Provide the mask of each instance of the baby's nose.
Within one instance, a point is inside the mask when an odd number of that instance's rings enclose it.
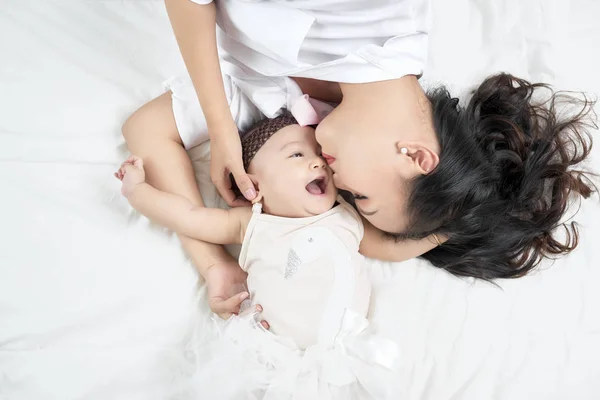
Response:
[[[310,167],[313,169],[325,168],[326,166],[326,162],[320,157],[316,157],[311,163]]]

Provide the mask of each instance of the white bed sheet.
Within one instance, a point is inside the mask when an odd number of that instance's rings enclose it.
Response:
[[[125,155],[119,127],[130,112],[162,91],[161,82],[183,69],[161,0],[48,1],[0,0],[0,399],[165,399],[187,366],[183,349],[192,321],[199,312],[195,299],[198,292],[197,277],[174,236],[132,213],[111,174]],[[400,343],[404,364],[398,375],[403,399],[440,400],[471,399],[600,399],[600,312],[599,269],[600,209],[597,199],[585,202],[576,219],[583,224],[580,248],[570,256],[544,266],[542,271],[516,281],[500,282],[501,289],[485,283],[460,280],[416,260],[397,265],[374,263],[374,268],[385,283],[375,293],[373,323]],[[443,82],[460,94],[487,75],[502,69],[533,80],[545,80],[561,88],[600,93],[600,79],[597,75],[600,3],[592,0],[519,1],[435,0],[430,62],[425,79],[429,84]],[[213,204],[220,204],[208,179],[207,148],[194,149],[195,166],[204,196]]]

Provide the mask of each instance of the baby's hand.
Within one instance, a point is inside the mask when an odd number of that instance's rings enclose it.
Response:
[[[204,278],[207,286],[209,305],[213,312],[223,319],[228,319],[233,314],[247,313],[250,314],[263,312],[261,305],[250,306],[249,294],[246,284],[247,275],[234,260],[213,266],[204,272]],[[259,322],[265,329],[269,329],[269,324],[264,320]]]
[[[129,196],[137,185],[145,182],[145,173],[142,158],[132,155],[124,162],[122,164],[118,171],[114,175],[115,177],[122,181],[122,186],[121,191],[125,198]]]

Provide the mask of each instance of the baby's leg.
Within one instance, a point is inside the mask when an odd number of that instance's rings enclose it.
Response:
[[[175,123],[171,99],[171,92],[166,92],[143,106],[130,116],[123,126],[123,135],[130,151],[143,159],[148,183],[161,190],[186,197],[195,204],[200,206],[204,205],[196,182],[190,158],[184,148]],[[184,248],[201,274],[205,276],[206,271],[213,266],[229,264],[241,270],[236,261],[220,246],[206,243],[180,235],[180,239]]]

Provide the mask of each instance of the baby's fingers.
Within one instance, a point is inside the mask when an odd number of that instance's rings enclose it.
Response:
[[[237,314],[239,311],[241,303],[248,297],[248,293],[244,292],[233,296],[226,300],[222,300],[221,298],[213,298],[211,302],[211,307],[214,312],[222,318],[226,319],[232,314]]]
[[[124,175],[123,171],[123,167],[121,166],[114,174],[114,175],[117,179],[122,180]]]
[[[124,165],[132,165],[138,168],[143,168],[143,160],[139,157],[135,155],[131,155],[123,164]]]
[[[129,170],[133,170],[134,172],[137,168],[134,165],[130,164],[128,164],[123,167],[123,175],[125,175],[128,171]]]
[[[142,158],[135,156],[134,157],[133,165],[138,168],[141,169],[143,169],[143,162]]]

